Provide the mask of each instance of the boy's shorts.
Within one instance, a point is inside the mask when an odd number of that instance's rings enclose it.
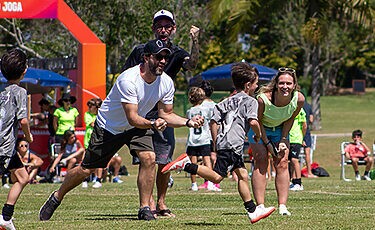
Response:
[[[95,124],[91,138],[83,160],[81,165],[85,168],[105,168],[113,156],[113,155],[117,153],[124,144],[128,146],[132,155],[136,157],[136,151],[153,151],[152,138],[153,131],[149,129],[142,129],[134,128],[119,134],[115,135],[106,130],[95,123]]]
[[[233,171],[238,168],[245,168],[245,165],[242,156],[234,153],[234,151],[230,150],[218,150],[217,153],[217,159],[214,167],[214,171],[223,177],[226,177],[228,173]]]
[[[192,156],[210,156],[211,154],[211,146],[209,143],[208,145],[196,146],[188,146],[187,149],[187,155]]]
[[[290,150],[288,158],[290,161],[293,158],[298,159],[299,157],[299,155],[301,151],[302,146],[301,144],[291,143],[290,146]]]
[[[20,158],[16,152],[11,158],[10,158],[3,156],[0,157],[0,175],[3,175],[9,172],[10,170],[15,169],[21,168],[24,167],[24,166]]]

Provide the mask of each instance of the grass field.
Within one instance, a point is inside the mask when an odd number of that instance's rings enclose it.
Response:
[[[48,184],[30,185],[25,188],[15,208],[14,223],[18,229],[171,229],[243,229],[247,228],[270,229],[375,229],[375,201],[373,197],[375,182],[360,181],[344,182],[340,180],[339,146],[342,141],[350,140],[351,131],[358,128],[364,130],[364,141],[371,146],[375,137],[375,123],[374,119],[375,93],[371,92],[361,96],[352,95],[321,98],[322,122],[322,130],[312,132],[318,134],[317,148],[314,154],[314,160],[327,170],[331,176],[327,178],[303,179],[305,191],[299,192],[290,192],[288,206],[292,213],[290,217],[280,216],[276,212],[268,218],[253,225],[249,222],[236,188],[236,183],[226,178],[222,183],[223,192],[217,193],[204,191],[194,192],[189,191],[190,183],[189,178],[185,177],[185,173],[178,174],[172,173],[176,183],[168,193],[167,202],[177,217],[172,219],[159,218],[157,221],[147,222],[137,220],[138,200],[138,191],[136,185],[137,167],[130,165],[130,158],[125,147],[121,153],[129,170],[131,175],[127,177],[121,177],[126,182],[122,184],[106,183],[99,189],[77,187],[68,194],[49,222],[38,222],[38,210],[52,191],[58,188],[60,184]],[[267,185],[266,206],[277,205],[276,193],[273,182]],[[175,156],[184,151],[184,143],[178,142]],[[1,188],[0,196],[1,200],[5,201],[8,190]],[[187,133],[182,129],[177,132],[178,137],[183,138]],[[353,170],[348,167],[347,176],[353,178]],[[363,166],[359,169],[363,174]]]

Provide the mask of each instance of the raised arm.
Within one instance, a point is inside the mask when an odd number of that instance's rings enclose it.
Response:
[[[191,44],[191,51],[190,56],[186,57],[183,64],[183,67],[188,70],[192,70],[196,68],[198,62],[199,54],[199,44],[198,40],[199,34],[199,28],[193,25],[192,25],[190,30]]]

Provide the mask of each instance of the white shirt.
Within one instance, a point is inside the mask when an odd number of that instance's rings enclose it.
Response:
[[[205,120],[203,126],[199,128],[189,128],[189,133],[187,141],[187,146],[199,146],[206,145],[210,144],[212,139],[209,125],[210,119],[211,121],[212,114],[209,107],[204,106],[203,103],[201,105],[195,106],[190,108],[187,112],[187,118],[190,119],[196,115],[200,115],[203,116]]]
[[[159,76],[157,76],[156,80],[150,84],[144,81],[140,74],[140,64],[124,71],[118,78],[98,111],[97,120],[99,126],[114,134],[118,134],[133,128],[129,123],[122,105],[122,102],[138,105],[138,112],[139,116],[143,117],[160,101],[164,104],[173,104],[174,91],[175,91],[172,79],[164,72]]]

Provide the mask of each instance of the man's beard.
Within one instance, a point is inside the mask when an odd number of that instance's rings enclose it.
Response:
[[[154,62],[150,61],[149,62],[149,67],[150,71],[152,74],[158,76],[156,75],[160,75],[163,73],[163,69],[165,69],[158,66],[160,65],[156,65]]]

